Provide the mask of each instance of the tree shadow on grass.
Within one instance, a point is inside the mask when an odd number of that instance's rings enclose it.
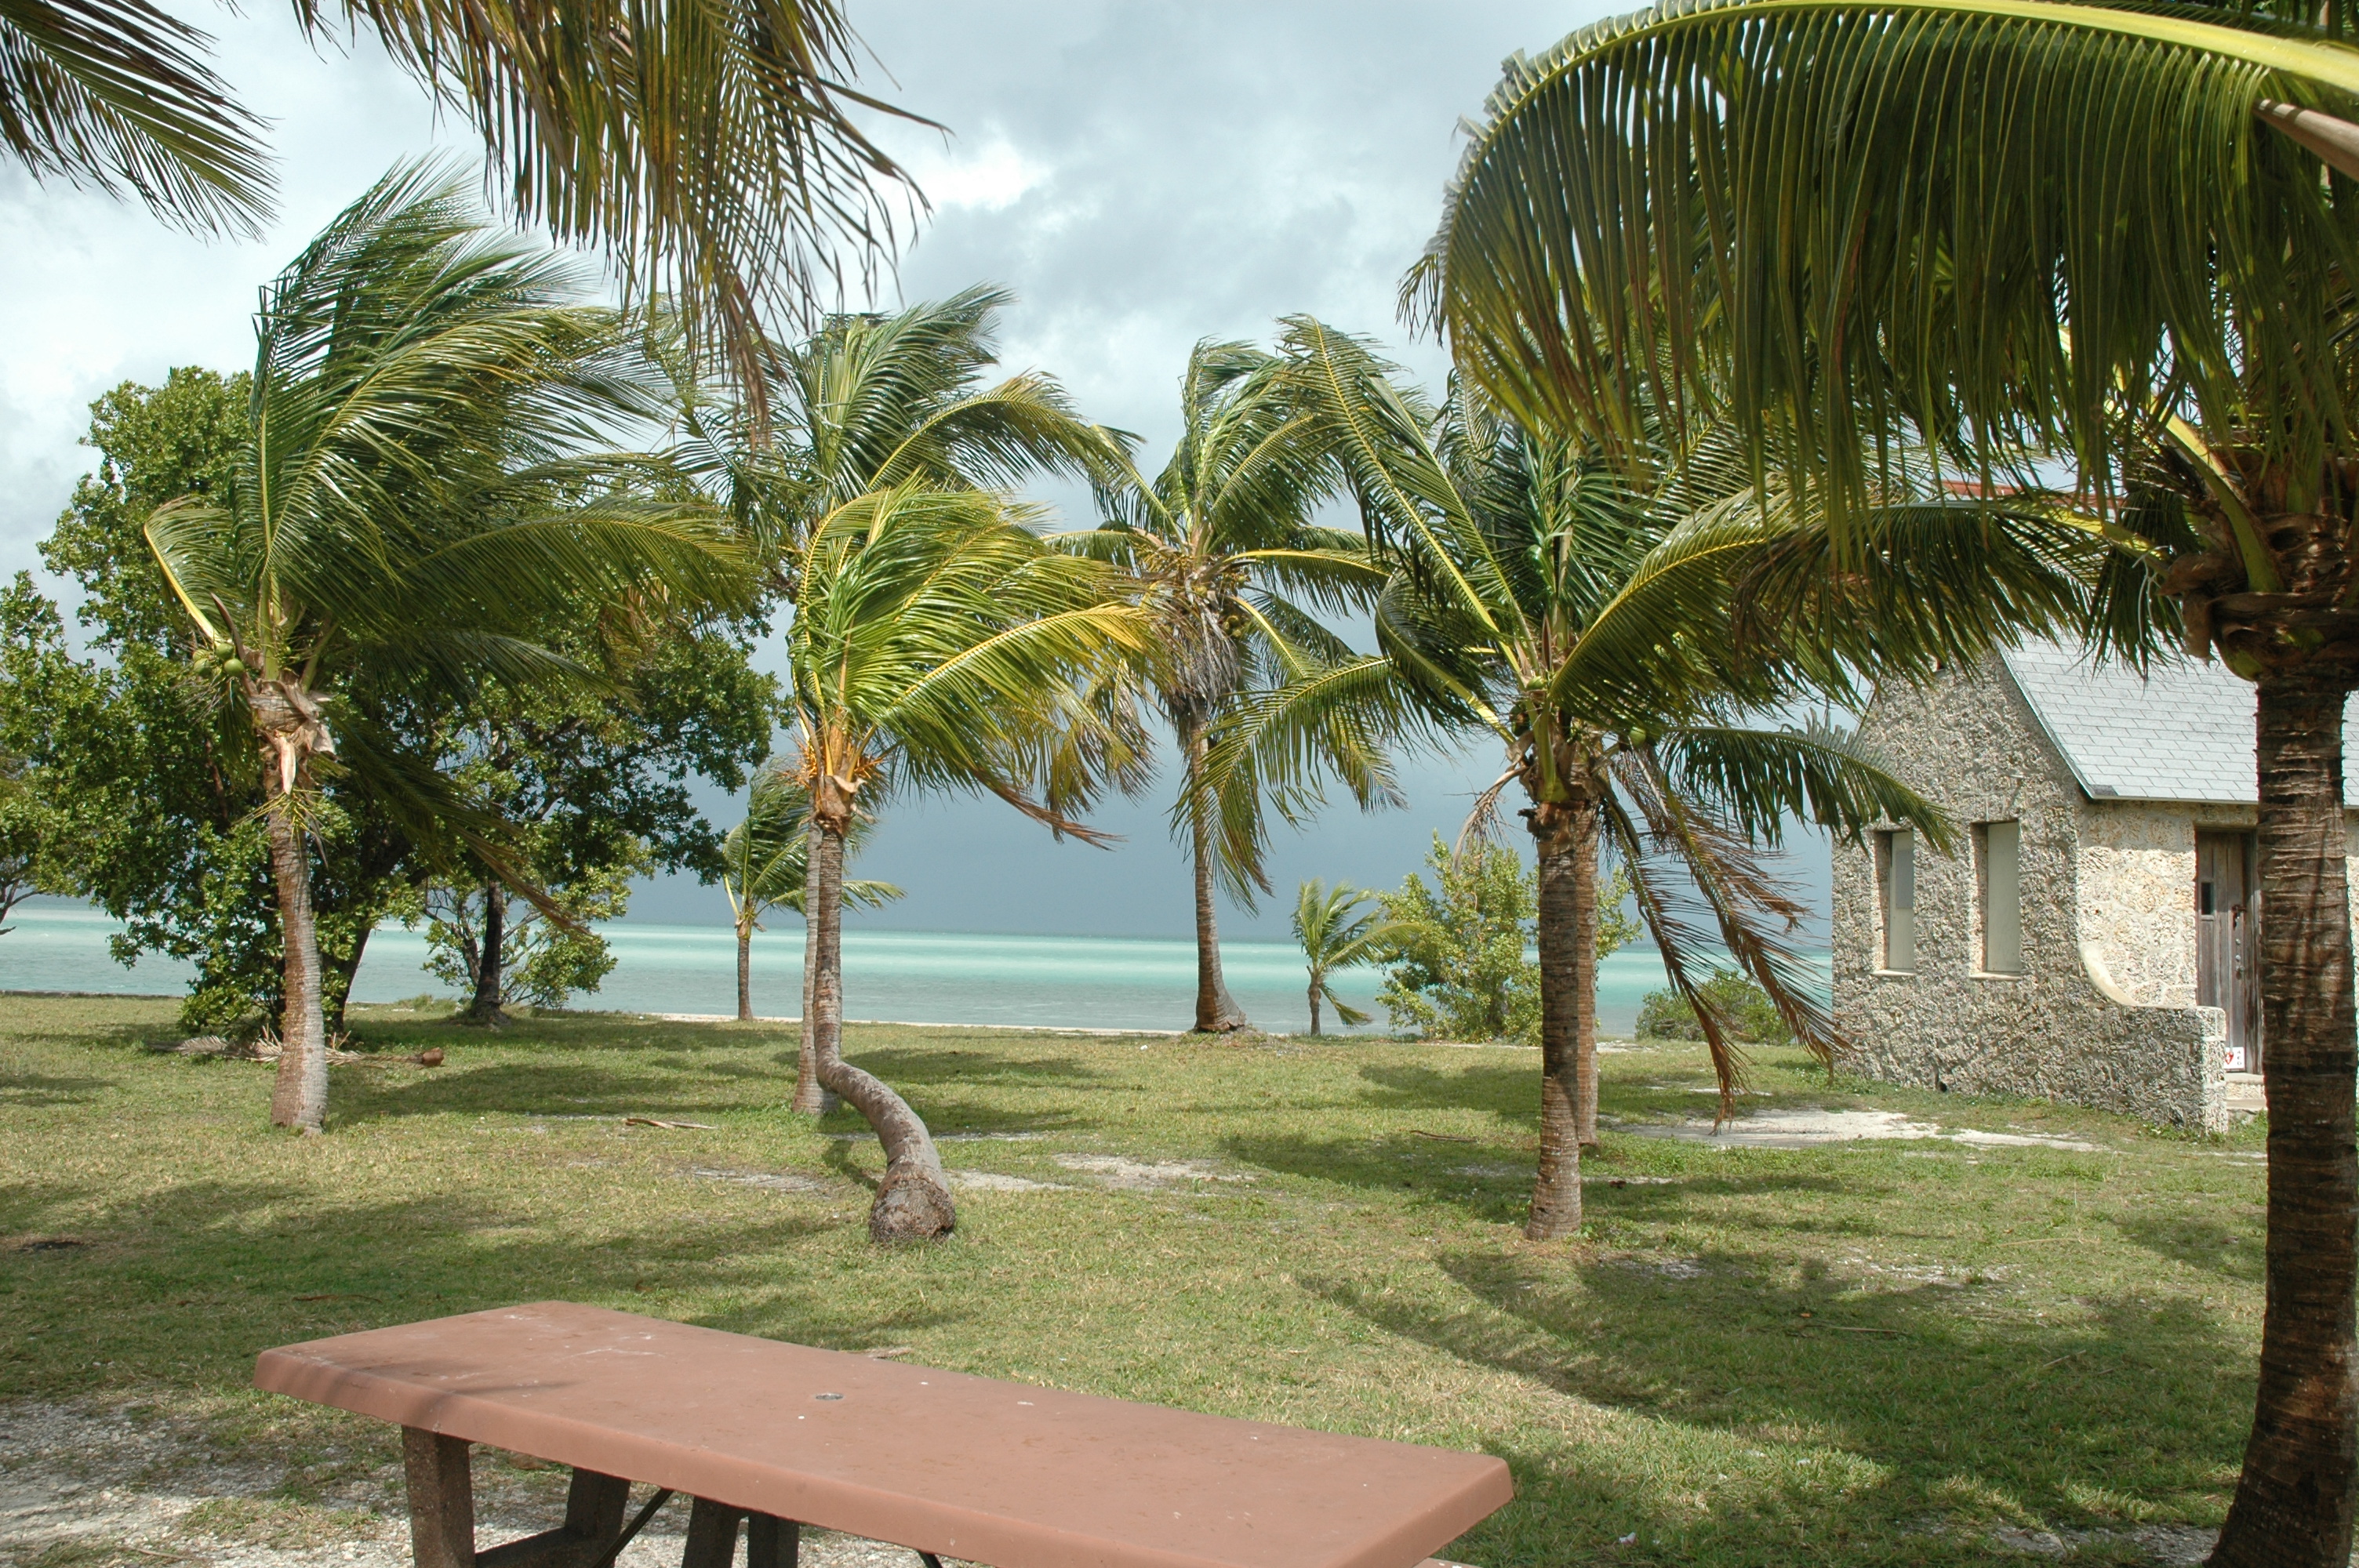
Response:
[[[607,1210],[578,1231],[548,1222],[517,1223],[492,1187],[480,1197],[444,1190],[430,1201],[339,1201],[323,1213],[318,1190],[299,1183],[219,1181],[183,1183],[149,1195],[94,1205],[92,1190],[67,1183],[11,1187],[7,1212],[34,1225],[71,1217],[76,1237],[108,1244],[43,1258],[44,1269],[11,1271],[11,1346],[0,1357],[0,1392],[66,1393],[105,1384],[245,1385],[256,1351],[292,1341],[538,1300],[562,1298],[829,1347],[867,1348],[879,1336],[962,1321],[968,1314],[941,1292],[912,1305],[841,1289],[833,1275],[793,1261],[791,1249],[856,1223],[807,1205],[700,1217],[689,1226],[668,1215],[617,1231],[629,1209]]]
[[[0,1073],[0,1106],[25,1108],[89,1103],[104,1092],[119,1087],[112,1080],[89,1077],[63,1077],[27,1073]]]
[[[2197,1304],[2114,1296],[2087,1300],[2088,1321],[2050,1326],[2010,1313],[1996,1294],[1930,1285],[1861,1293],[1855,1281],[1791,1268],[1772,1255],[1731,1251],[1666,1263],[1631,1257],[1575,1266],[1531,1254],[1452,1253],[1438,1261],[1478,1305],[1446,1309],[1344,1279],[1300,1280],[1307,1289],[1385,1331],[1642,1421],[1658,1441],[1689,1447],[1685,1469],[1740,1473],[1724,1500],[1664,1498],[1639,1441],[1575,1445],[1521,1462],[1517,1507],[1593,1514],[1601,1550],[1630,1530],[1693,1555],[1758,1552],[1799,1528],[1820,1550],[1796,1556],[1940,1562],[1951,1550],[1917,1536],[1926,1518],[1962,1509],[1974,1526],[2017,1519],[2080,1522],[2090,1497],[2133,1498],[2169,1514],[2203,1516],[2217,1507],[2223,1466],[2234,1466],[2250,1407],[2252,1369],[2244,1353]]]
[[[428,1069],[404,1081],[386,1081],[376,1069],[335,1070],[330,1098],[332,1125],[348,1127],[373,1121],[419,1116],[491,1113],[534,1116],[690,1115],[736,1108],[709,1093],[699,1093],[693,1076],[620,1072],[600,1066],[554,1063],[544,1065],[505,1063],[479,1067]]]
[[[1359,1068],[1358,1077],[1369,1087],[1361,1103],[1377,1108],[1483,1110],[1536,1124],[1538,1111],[1538,1076],[1537,1059],[1499,1064],[1484,1063],[1450,1073],[1421,1065],[1384,1063],[1370,1063]]]
[[[2111,1223],[2125,1239],[2173,1261],[2220,1279],[2257,1286],[2264,1279],[2265,1236],[2258,1225],[2240,1225],[2208,1217],[2132,1215],[2112,1217]]]
[[[1520,1224],[1531,1188],[1537,1154],[1531,1141],[1515,1137],[1437,1141],[1405,1132],[1362,1139],[1312,1141],[1299,1138],[1231,1136],[1221,1144],[1231,1159],[1276,1173],[1392,1194],[1408,1192],[1419,1199],[1455,1206],[1473,1217],[1492,1223]],[[1666,1223],[1684,1216],[1686,1205],[1698,1194],[1832,1193],[1847,1189],[1832,1177],[1801,1173],[1687,1176],[1673,1184],[1636,1184],[1612,1188],[1615,1167],[1608,1165],[1592,1174],[1589,1203],[1620,1218]]]
[[[907,1086],[932,1086],[986,1083],[1003,1087],[1020,1087],[1030,1083],[1062,1086],[1104,1079],[1110,1076],[1077,1058],[1069,1056],[1012,1057],[964,1048],[934,1050],[891,1047],[860,1049],[855,1042],[844,1057],[897,1088]]]

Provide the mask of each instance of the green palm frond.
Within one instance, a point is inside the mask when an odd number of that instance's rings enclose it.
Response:
[[[1654,409],[1680,426],[1728,410],[1737,417],[1755,462],[1832,496],[1840,529],[1876,487],[1880,433],[1902,428],[1986,456],[2026,449],[2070,454],[2089,488],[2104,491],[2162,414],[2193,412],[2207,429],[2234,428],[2256,405],[2273,411],[2259,439],[2294,472],[2314,472],[2327,446],[2349,439],[2343,363],[2313,349],[2359,254],[2348,181],[2323,179],[2314,155],[2256,112],[2276,103],[2351,118],[2359,97],[2359,55],[2309,11],[1941,0],[1708,0],[1636,13],[1580,31],[1538,60],[1512,59],[1469,146],[1432,245],[1405,288],[1410,303],[1449,335],[1460,364],[1525,422],[1639,446]]]
[[[904,485],[847,502],[821,523],[799,557],[800,600],[786,643],[797,724],[807,756],[836,755],[879,773],[876,790],[986,790],[1065,818],[1125,770],[1134,742],[1118,732],[1124,719],[1115,673],[1123,664],[1151,657],[1150,625],[1139,608],[1118,596],[1121,579],[1102,564],[1052,551],[1026,524],[1025,512],[989,492]]]
[[[635,297],[674,298],[691,340],[722,352],[746,394],[761,404],[770,361],[765,318],[809,319],[812,303],[844,282],[837,254],[845,247],[864,276],[897,243],[895,210],[881,191],[908,178],[857,122],[863,112],[917,118],[851,86],[859,45],[835,0],[723,0],[700,6],[642,0],[569,0],[558,6],[454,6],[408,0],[296,0],[297,16],[315,39],[357,30],[376,38],[395,60],[481,132],[489,161],[487,182],[525,222],[544,225],[558,240],[600,247]]]
[[[235,103],[205,61],[212,39],[143,0],[0,0],[0,146],[31,174],[136,197],[165,220],[194,230],[257,236],[272,213],[270,159],[262,144],[263,123]]]
[[[1957,827],[1940,807],[1903,781],[1881,757],[1863,746],[1853,734],[1813,724],[1804,729],[1761,730],[1735,725],[1685,725],[1651,731],[1641,751],[1666,791],[1754,841],[1771,848],[1781,845],[1788,822],[1803,819],[1853,840],[1875,822],[1910,822],[1938,853],[1954,852]]]

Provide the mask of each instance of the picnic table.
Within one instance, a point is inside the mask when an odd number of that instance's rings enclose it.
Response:
[[[692,1501],[683,1568],[731,1568],[743,1526],[749,1568],[795,1568],[802,1524],[907,1546],[936,1566],[942,1554],[1006,1568],[1412,1568],[1513,1498],[1507,1466],[1495,1456],[1225,1418],[943,1371],[559,1302],[545,1302],[315,1340],[263,1352],[255,1373],[258,1388],[401,1424],[416,1568],[605,1568],[669,1497],[685,1493]],[[479,1443],[573,1468],[564,1524],[524,1540],[478,1551],[469,1458]],[[627,1493],[635,1481],[658,1489],[635,1513]]]

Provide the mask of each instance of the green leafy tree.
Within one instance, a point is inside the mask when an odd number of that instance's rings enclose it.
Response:
[[[2342,776],[2344,703],[2359,684],[2359,499],[2351,339],[2359,164],[2359,65],[2345,9],[2283,5],[2167,10],[2034,3],[1999,8],[1884,0],[1791,7],[1720,3],[1639,13],[1578,32],[1538,59],[1515,59],[1475,133],[1413,293],[1468,373],[1527,420],[1627,440],[1640,408],[1730,412],[1758,470],[1788,471],[1847,520],[1882,479],[1877,455],[1908,439],[1954,446],[1965,471],[1992,471],[2025,448],[2066,460],[2123,552],[2092,630],[2137,657],[2158,631],[2255,681],[2263,921],[2260,971],[2270,1110],[2267,1289],[2255,1422],[2214,1563],[2343,1566],[2350,1554],[2359,1471],[2358,1231],[2354,976]],[[1926,618],[1909,610],[1879,628],[1901,644]]]
[[[621,917],[632,878],[658,871],[692,871],[709,881],[721,873],[721,837],[698,809],[688,781],[693,776],[734,790],[768,750],[775,708],[775,682],[750,668],[750,628],[725,619],[680,616],[644,603],[612,615],[585,606],[580,620],[590,629],[552,628],[543,643],[601,673],[596,685],[482,681],[442,729],[441,765],[473,804],[523,830],[506,851],[527,884],[546,891],[566,919],[544,921],[504,878],[502,868],[468,854],[433,881],[426,901],[452,954],[466,953],[463,1022],[497,1025],[509,995],[553,1006],[562,990],[596,988],[506,976],[507,964],[527,962],[518,940],[536,948],[537,973],[596,979],[610,969],[603,939],[580,922]]]
[[[1699,985],[1698,989],[1724,1024],[1730,1035],[1738,1041],[1767,1045],[1791,1045],[1794,1035],[1766,991],[1740,971],[1721,966]],[[1701,1020],[1696,1007],[1674,990],[1655,990],[1643,999],[1634,1032],[1638,1038],[1696,1041],[1705,1039]]]
[[[1397,386],[1368,345],[1299,318],[1285,341],[1302,395],[1332,438],[1370,532],[1397,567],[1375,611],[1378,643],[1395,676],[1423,693],[1430,707],[1500,742],[1507,766],[1478,801],[1473,827],[1482,832],[1501,793],[1519,787],[1538,854],[1542,1081],[1542,1152],[1527,1232],[1538,1239],[1571,1234],[1580,1225],[1579,1150],[1595,1141],[1598,870],[1606,845],[1629,873],[1631,896],[1678,991],[1700,1003],[1726,1108],[1741,1062],[1700,987],[1696,955],[1718,947],[1765,988],[1804,1044],[1830,1057],[1835,1039],[1796,936],[1808,912],[1762,859],[1797,816],[1850,835],[1880,819],[1914,822],[1937,844],[1950,834],[1938,811],[1843,736],[1821,730],[1765,729],[1746,718],[1826,692],[1850,697],[1854,667],[1879,667],[1876,636],[1843,611],[1875,593],[1908,596],[1950,653],[1991,623],[1986,588],[2005,584],[2026,616],[2054,626],[2082,611],[2087,535],[1976,503],[1896,492],[1874,515],[1878,570],[1841,577],[1825,569],[1832,543],[1818,515],[1788,495],[1761,501],[1747,469],[1701,445],[1674,460],[1658,450],[1647,482],[1596,443],[1525,432],[1462,385],[1439,411]]]
[[[1378,895],[1341,883],[1331,889],[1321,881],[1300,883],[1292,925],[1296,938],[1305,953],[1309,972],[1310,1033],[1320,1034],[1321,1001],[1332,1006],[1340,1021],[1348,1026],[1367,1022],[1369,1014],[1346,1005],[1333,991],[1329,976],[1341,969],[1381,962],[1389,954],[1396,933],[1379,911],[1364,907]]]
[[[631,881],[655,869],[654,857],[644,850],[607,854],[566,876],[549,876],[529,834],[514,849],[555,916],[528,901],[511,900],[502,881],[429,883],[414,910],[404,910],[405,924],[425,924],[429,973],[473,1000],[460,1017],[466,1022],[501,1025],[510,1006],[562,1007],[573,991],[594,992],[616,964],[608,945],[593,926],[626,914]]]
[[[1528,957],[1537,906],[1537,883],[1512,849],[1479,841],[1459,855],[1436,833],[1427,861],[1433,881],[1412,872],[1397,892],[1377,895],[1391,933],[1391,962],[1378,997],[1394,1026],[1430,1038],[1536,1044],[1540,1014],[1538,967]]]
[[[1182,777],[1172,819],[1191,857],[1198,979],[1193,1028],[1205,1033],[1245,1027],[1248,1021],[1224,986],[1219,946],[1215,893],[1223,888],[1249,908],[1268,884],[1262,871],[1266,799],[1291,820],[1313,792],[1301,785],[1314,762],[1343,781],[1362,806],[1399,803],[1378,725],[1337,701],[1327,723],[1299,737],[1303,764],[1284,781],[1233,762],[1216,781],[1208,762],[1218,733],[1262,692],[1322,673],[1351,659],[1351,648],[1318,619],[1319,612],[1365,611],[1384,579],[1360,537],[1317,524],[1317,510],[1337,493],[1337,474],[1272,355],[1243,342],[1202,342],[1192,351],[1181,384],[1182,433],[1169,461],[1151,482],[1133,474],[1101,489],[1106,523],[1093,534],[1063,535],[1061,546],[1118,563],[1136,579],[1142,603],[1155,614],[1163,652],[1153,690],[1178,741]]]
[[[730,830],[722,847],[723,889],[730,901],[737,939],[737,1016],[742,1022],[754,1021],[751,995],[751,946],[762,914],[771,907],[785,908],[808,918],[808,878],[810,841],[809,795],[781,765],[773,764],[756,775],[745,819]],[[845,879],[842,892],[845,902],[874,909],[905,895],[904,890],[887,881]],[[871,828],[871,821],[856,816],[846,838],[847,861]],[[802,1014],[809,1018],[815,967],[805,962]]]
[[[842,922],[845,844],[858,816],[875,816],[892,797],[942,790],[994,794],[1057,832],[1092,836],[1072,820],[1136,746],[1119,713],[1099,714],[1079,695],[1099,687],[1110,662],[1146,659],[1154,652],[1149,622],[1136,604],[1117,600],[1118,577],[1098,563],[1050,551],[1023,524],[1027,514],[988,491],[941,491],[913,483],[853,498],[821,520],[793,557],[797,608],[786,642],[798,784],[809,793],[815,828],[809,871],[810,1058],[819,1084],[855,1106],[878,1135],[888,1162],[869,1220],[877,1240],[942,1234],[955,1224],[955,1208],[925,1123],[886,1084],[842,1059]]]
[[[581,304],[567,265],[490,238],[446,174],[397,169],[342,214],[265,293],[245,444],[228,488],[168,502],[147,521],[147,540],[195,640],[194,677],[210,688],[223,731],[244,730],[245,751],[221,754],[246,780],[257,777],[286,968],[273,1120],[315,1131],[323,1124],[327,1087],[310,838],[329,814],[319,781],[332,769],[438,845],[454,837],[491,864],[507,860],[494,822],[472,811],[423,754],[344,695],[349,678],[408,687],[425,704],[462,702],[487,674],[519,682],[591,675],[534,638],[584,602],[611,602],[653,588],[686,601],[743,594],[742,560],[699,508],[597,486],[618,464],[579,454],[601,420],[647,411],[649,394],[631,378],[621,323],[608,311]]]

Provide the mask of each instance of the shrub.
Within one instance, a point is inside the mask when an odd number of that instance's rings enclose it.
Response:
[[[1750,1044],[1778,1045],[1793,1044],[1793,1035],[1762,988],[1736,968],[1718,968],[1699,988],[1722,1018],[1734,1039]],[[1638,1039],[1702,1040],[1702,1028],[1691,1006],[1676,990],[1661,989],[1648,993],[1642,1002],[1635,1032]]]

